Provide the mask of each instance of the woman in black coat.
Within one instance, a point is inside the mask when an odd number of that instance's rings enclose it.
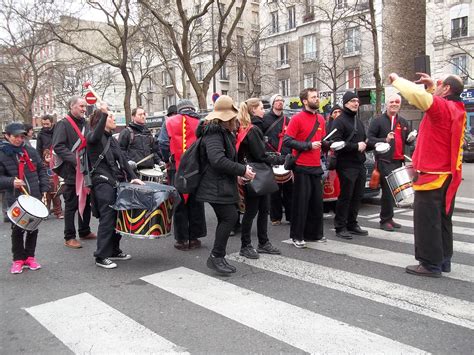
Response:
[[[280,165],[284,163],[284,156],[267,156],[262,130],[264,110],[262,101],[257,98],[251,98],[246,101],[241,103],[238,115],[238,119],[240,124],[237,138],[238,150],[238,161],[243,164],[254,162],[268,164],[269,168],[273,165]],[[240,255],[251,259],[259,259],[259,253],[280,254],[280,250],[275,247],[270,243],[267,233],[270,194],[262,195],[252,195],[251,191],[244,185],[245,197],[245,212],[242,219],[241,240],[241,246]],[[254,219],[257,215],[258,212],[257,223],[258,247],[256,251],[251,243],[251,230]]]
[[[120,243],[121,235],[115,231],[117,212],[109,206],[114,204],[116,199],[118,182],[127,181],[138,184],[144,184],[141,180],[137,179],[135,174],[129,165],[119,146],[118,142],[112,136],[113,130],[117,127],[112,113],[107,112],[107,108],[104,104],[100,110],[95,111],[91,119],[90,124],[93,130],[88,133],[86,137],[90,164],[94,171],[91,173],[93,197],[96,209],[99,215],[99,222],[97,240],[97,249],[94,254],[96,265],[108,269],[118,267],[112,260],[126,260],[131,259],[131,256],[122,252],[120,248]],[[109,147],[104,154],[104,150],[109,140]],[[103,159],[98,157],[103,155]]]
[[[196,192],[196,200],[210,203],[216,215],[218,223],[216,228],[214,245],[207,262],[208,267],[222,274],[234,273],[237,269],[225,260],[227,241],[238,217],[237,208],[239,197],[237,185],[237,176],[241,176],[251,180],[255,175],[250,168],[237,162],[237,156],[235,146],[235,138],[232,133],[236,127],[236,116],[238,111],[233,104],[232,98],[226,95],[222,95],[216,100],[213,111],[206,117],[204,125],[199,127],[197,133],[198,137],[202,136],[200,151],[203,174],[200,184]]]

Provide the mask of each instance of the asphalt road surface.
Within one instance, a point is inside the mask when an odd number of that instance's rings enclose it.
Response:
[[[212,245],[215,220],[212,210],[207,210],[208,232],[201,249],[183,252],[173,248],[173,237],[154,240],[122,239],[122,249],[133,256],[132,260],[119,262],[118,269],[108,270],[96,267],[92,255],[95,248],[95,241],[85,241],[82,249],[74,250],[64,247],[62,238],[63,222],[53,218],[41,223],[36,256],[44,268],[36,271],[26,270],[21,274],[13,275],[9,273],[11,259],[10,226],[4,222],[0,226],[1,291],[0,354],[77,354],[214,353],[265,353],[397,353],[471,354],[474,347],[474,265],[473,214],[456,212],[454,218],[455,236],[453,272],[440,279],[422,278],[406,274],[403,267],[415,262],[413,255],[412,210],[397,210],[396,220],[403,224],[403,229],[393,233],[378,230],[378,206],[364,205],[360,212],[360,224],[369,229],[369,237],[358,237],[350,241],[335,239],[330,216],[325,219],[326,243],[314,243],[306,249],[297,249],[287,242],[290,225],[269,226],[270,240],[283,251],[281,256],[263,255],[258,261],[239,258],[240,237],[231,237],[228,247],[229,260],[238,268],[237,273],[230,277],[219,277],[205,266]],[[252,238],[256,247],[256,237],[254,229]]]

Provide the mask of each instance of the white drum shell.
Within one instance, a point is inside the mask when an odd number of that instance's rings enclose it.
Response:
[[[330,147],[332,150],[336,151],[340,150],[344,148],[346,144],[344,141],[339,141],[337,142],[333,142]]]
[[[143,181],[151,181],[159,183],[162,183],[164,179],[164,174],[161,170],[157,169],[143,169],[138,171],[140,179]]]
[[[41,222],[48,217],[49,212],[45,205],[39,200],[34,197],[25,195],[20,195],[17,199],[7,211],[7,215],[12,223],[23,229],[28,231],[32,231],[36,230]]]
[[[413,204],[414,200],[413,178],[415,174],[415,169],[411,166],[404,166],[399,168],[392,171],[386,178],[389,187],[391,191],[396,204],[399,207],[409,206]]]

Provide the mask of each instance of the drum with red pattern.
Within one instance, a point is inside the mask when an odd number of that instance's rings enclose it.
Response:
[[[327,177],[323,182],[323,200],[326,202],[338,200],[337,199],[340,193],[340,184],[338,176],[336,171],[334,170],[329,170],[329,173]]]

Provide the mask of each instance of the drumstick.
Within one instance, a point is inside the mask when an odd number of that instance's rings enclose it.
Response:
[[[405,158],[409,160],[409,162],[412,162],[412,159],[406,155],[404,155]]]
[[[337,128],[335,128],[322,140],[325,141],[337,131]]]
[[[21,189],[25,195],[29,196],[29,194],[26,189],[22,186],[21,185]]]
[[[154,156],[154,153],[151,153],[151,154],[142,159],[136,163],[137,166],[147,160],[148,160]]]

